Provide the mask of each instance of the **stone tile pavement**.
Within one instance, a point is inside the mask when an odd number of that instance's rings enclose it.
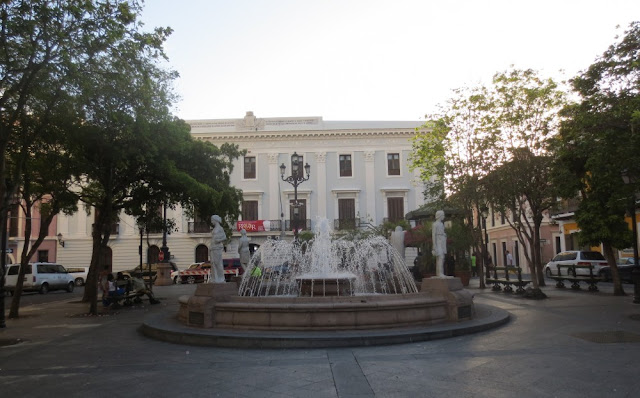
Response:
[[[69,301],[21,308],[22,319],[7,321],[7,327],[0,330],[0,396],[5,397],[170,397],[454,397],[640,397],[640,305],[632,304],[632,296],[614,297],[610,284],[600,284],[601,292],[558,290],[551,283],[544,290],[550,298],[542,301],[530,301],[517,296],[478,289],[476,278],[470,288],[475,295],[475,302],[503,309],[511,314],[510,323],[492,330],[454,338],[396,345],[321,349],[265,349],[259,350],[189,346],[161,342],[144,337],[137,331],[143,319],[164,312],[177,311],[177,296],[192,293],[193,285],[158,286],[154,290],[163,303],[155,306],[143,305],[106,311],[99,317],[85,317],[87,304]],[[19,338],[19,344],[7,344]]]

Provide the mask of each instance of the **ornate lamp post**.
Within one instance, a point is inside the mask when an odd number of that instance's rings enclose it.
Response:
[[[292,168],[291,175],[285,178],[286,165],[283,162],[280,167],[282,180],[291,184],[294,188],[294,215],[293,220],[294,238],[297,242],[298,236],[298,228],[299,206],[297,194],[297,187],[303,182],[309,179],[311,166],[307,163],[304,166],[304,173],[302,170],[300,159],[301,158],[295,151],[291,157],[291,164]],[[304,175],[306,171],[306,178]]]
[[[167,207],[166,202],[163,205],[163,231],[162,246],[160,250],[160,255],[159,262],[164,263],[169,263],[170,259],[170,253],[169,249],[167,245]]]

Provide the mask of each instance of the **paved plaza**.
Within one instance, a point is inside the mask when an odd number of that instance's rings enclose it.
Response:
[[[106,311],[99,317],[84,317],[88,305],[66,299],[22,308],[20,320],[7,320],[7,327],[0,330],[0,394],[4,397],[253,397],[492,397],[639,397],[640,390],[640,305],[632,303],[632,296],[614,297],[611,284],[600,284],[600,292],[560,290],[551,285],[543,289],[550,299],[534,302],[514,295],[478,289],[476,278],[470,287],[476,303],[508,311],[511,317],[509,323],[491,330],[453,338],[394,345],[321,349],[245,349],[190,346],[157,341],[143,336],[138,330],[144,319],[164,313],[177,313],[178,297],[195,291],[195,285],[160,286],[153,288],[162,304],[149,306],[147,300],[141,305]],[[632,286],[625,284],[625,291],[632,293]]]

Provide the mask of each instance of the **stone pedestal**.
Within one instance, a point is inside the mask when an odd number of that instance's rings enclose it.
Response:
[[[186,317],[187,325],[207,328],[211,328],[215,326],[215,304],[219,301],[224,301],[226,297],[237,295],[238,288],[235,283],[202,283],[197,286],[195,294],[189,298],[187,305],[187,312]]]
[[[422,294],[426,294],[432,297],[442,296],[447,302],[447,317],[449,321],[457,321],[470,319],[474,317],[473,294],[464,288],[460,278],[450,277],[434,277],[423,279],[420,291]]]
[[[170,264],[166,263],[158,263],[157,266],[156,280],[155,280],[154,284],[158,286],[162,286],[171,285],[173,282],[171,276],[172,268]]]

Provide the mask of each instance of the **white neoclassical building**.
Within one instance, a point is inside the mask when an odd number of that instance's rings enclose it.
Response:
[[[237,240],[243,227],[253,243],[259,244],[269,237],[292,238],[294,229],[312,229],[319,218],[327,218],[333,229],[365,228],[400,218],[424,203],[424,186],[417,174],[409,169],[411,139],[422,124],[418,121],[325,121],[320,117],[292,117],[258,118],[248,111],[242,119],[189,120],[193,137],[218,146],[226,142],[235,143],[247,154],[236,161],[230,183],[243,191],[242,216],[234,226],[234,235],[224,257],[237,257]],[[168,211],[167,217],[175,219],[177,230],[168,235],[167,242],[173,261],[181,268],[207,259],[210,234],[205,222],[211,215],[190,218],[179,209]],[[71,216],[59,216],[56,233],[62,234],[65,245],[58,248],[56,260],[68,266],[85,265],[90,261],[92,212],[81,211]],[[109,244],[111,251],[103,261],[115,271],[131,268],[138,264],[140,236],[134,220],[123,214]],[[297,187],[297,207],[294,203],[296,193],[293,185],[281,179],[281,165],[285,167],[285,177],[291,176],[293,154],[301,158],[300,165],[309,165],[309,178]],[[143,262],[155,260],[162,243],[162,233],[152,234],[144,244]]]

